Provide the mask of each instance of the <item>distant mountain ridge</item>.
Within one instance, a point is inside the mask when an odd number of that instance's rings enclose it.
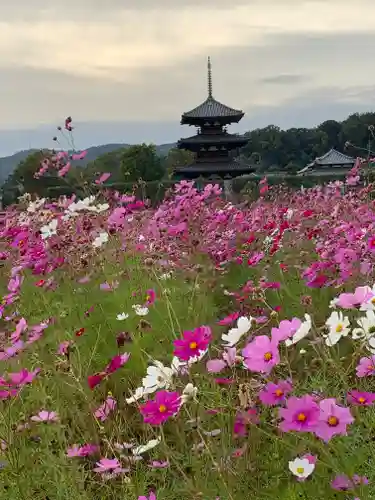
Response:
[[[8,176],[12,174],[15,169],[20,162],[26,159],[28,155],[39,150],[35,149],[29,149],[27,150],[20,151],[10,156],[4,157],[0,157],[0,184],[4,183]],[[130,144],[104,144],[106,145],[93,146],[86,149],[87,153],[85,159],[79,162],[79,165],[84,166],[104,154],[123,148],[127,148],[131,146]],[[173,143],[157,145],[156,147],[157,153],[161,156],[167,155],[170,149],[177,146]]]

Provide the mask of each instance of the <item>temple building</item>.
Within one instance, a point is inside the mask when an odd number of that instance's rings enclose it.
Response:
[[[355,159],[340,152],[334,149],[332,149],[322,156],[318,157],[301,170],[296,173],[299,175],[309,175],[313,176],[320,175],[335,175],[346,174],[354,167]]]
[[[254,168],[248,165],[242,164],[234,158],[238,155],[239,149],[247,144],[248,140],[244,135],[228,133],[226,126],[240,121],[244,115],[243,111],[226,106],[215,99],[212,92],[212,75],[210,58],[208,58],[208,96],[204,102],[190,111],[183,113],[181,120],[181,125],[188,125],[198,127],[198,134],[179,140],[177,144],[177,148],[189,150],[195,154],[195,161],[190,165],[176,168],[174,174],[178,178],[192,179],[200,177],[229,179],[253,172]]]

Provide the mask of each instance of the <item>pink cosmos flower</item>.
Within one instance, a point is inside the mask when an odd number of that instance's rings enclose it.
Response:
[[[331,482],[331,488],[337,491],[349,491],[353,489],[354,489],[354,483],[348,476],[344,475],[337,475]]]
[[[57,422],[59,421],[59,417],[57,413],[52,411],[53,412],[47,412],[49,411],[42,410],[36,415],[31,417],[31,420],[35,422]]]
[[[347,435],[347,426],[353,423],[354,419],[349,408],[342,407],[336,404],[336,400],[332,398],[321,400],[319,404],[320,411],[318,423],[314,429],[315,435],[324,441],[327,442],[331,440],[334,435]]]
[[[263,258],[264,256],[264,252],[255,252],[248,260],[247,262],[249,266],[254,266],[258,264]]]
[[[274,406],[282,403],[286,400],[286,396],[292,391],[292,385],[290,382],[282,380],[275,384],[271,382],[267,384],[259,393],[259,398],[262,403],[268,406]]]
[[[302,457],[302,458],[306,459],[310,462],[308,463],[315,465],[317,461],[317,456],[311,455],[312,454],[307,454]]]
[[[72,160],[81,160],[85,158],[87,154],[87,151],[81,151],[80,153],[76,153],[72,155]]]
[[[15,385],[23,385],[32,383],[32,382],[37,375],[40,371],[40,368],[38,368],[30,373],[27,369],[23,369],[19,372],[15,373],[9,373],[8,376],[9,380]]]
[[[279,410],[280,417],[284,419],[279,426],[283,432],[295,431],[300,432],[313,432],[319,420],[320,409],[314,398],[310,395],[306,395],[300,398],[296,397],[290,397],[286,403],[286,407]]]
[[[337,300],[336,305],[343,308],[349,309],[354,308],[360,304],[367,302],[371,298],[373,294],[371,288],[367,286],[362,286],[355,289],[354,293],[344,293],[340,294]]]
[[[356,373],[359,378],[375,375],[375,355],[374,355],[370,357],[364,357],[360,359],[359,363],[356,368]]]
[[[94,472],[103,473],[116,470],[117,469],[121,469],[121,463],[115,458],[113,459],[103,458],[95,464],[98,466],[92,470],[96,471]]]
[[[28,326],[26,320],[23,318],[21,318],[17,324],[15,332],[12,334],[10,338],[12,342],[16,342],[20,340],[22,333],[26,330]]]
[[[302,324],[301,320],[297,318],[293,318],[292,320],[282,320],[280,323],[278,328],[271,328],[271,337],[273,341],[278,342],[284,341],[293,336]]]
[[[101,185],[102,184],[111,177],[111,173],[103,173],[99,178],[95,180],[95,182],[97,185]]]
[[[232,378],[215,378],[215,383],[217,383],[219,385],[230,385],[234,383],[236,381]]]
[[[115,399],[113,397],[109,396],[105,401],[94,413],[95,417],[103,422],[107,419],[111,412],[115,410],[117,403]]]
[[[247,425],[252,424],[259,424],[259,417],[256,408],[251,408],[246,411],[238,411],[235,418],[233,431],[235,436],[245,437],[247,434]]]
[[[154,303],[156,299],[156,294],[155,290],[151,289],[150,289],[146,291],[146,306],[150,306],[150,305],[154,304]]]
[[[181,396],[176,392],[158,391],[155,396],[155,400],[150,400],[140,406],[140,411],[144,418],[144,422],[155,426],[160,425],[168,420],[168,418],[178,413],[181,405]]]
[[[218,324],[222,326],[226,326],[231,324],[235,321],[240,317],[240,313],[236,312],[235,312],[218,321]]]
[[[351,390],[348,394],[347,398],[348,402],[355,405],[364,406],[371,406],[375,401],[375,393],[367,392],[363,392],[355,390]]]
[[[175,349],[173,354],[181,360],[186,361],[199,355],[207,349],[212,337],[211,333],[211,329],[207,326],[203,326],[196,328],[192,331],[183,331],[183,338],[175,341],[174,342]]]
[[[130,357],[130,353],[122,353],[124,354],[114,356],[108,365],[105,369],[106,374],[109,374],[113,373],[123,366],[128,361]]]
[[[81,447],[77,445],[73,445],[72,447],[67,450],[67,454],[66,454],[69,458],[78,457],[84,457],[92,455],[98,452],[99,450],[99,446],[91,444],[86,444]]]
[[[371,236],[367,241],[367,247],[369,251],[375,252],[375,236]]]
[[[215,359],[209,360],[206,364],[207,371],[210,373],[218,373],[227,367],[231,367],[235,365],[237,361],[237,349],[234,347],[226,348],[222,355],[223,359]]]
[[[152,461],[147,465],[151,468],[155,469],[159,469],[168,468],[170,465],[168,460],[164,461],[154,461],[156,460]]]
[[[90,389],[93,389],[102,382],[103,379],[105,378],[106,374],[105,372],[102,372],[92,375],[87,378]]]
[[[244,365],[251,371],[269,374],[274,366],[276,366],[280,361],[280,357],[278,349],[278,343],[269,339],[266,335],[256,337],[253,341],[246,345],[242,352],[244,358]]]
[[[70,347],[72,342],[70,341],[65,341],[61,343],[60,343],[57,350],[57,354],[62,355],[68,355]]]
[[[157,500],[156,496],[154,492],[150,492],[149,497],[144,496],[140,496],[139,495],[138,500]]]

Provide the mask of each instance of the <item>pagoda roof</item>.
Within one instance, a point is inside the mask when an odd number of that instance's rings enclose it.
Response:
[[[243,135],[235,134],[221,133],[223,134],[198,134],[187,138],[183,138],[178,141],[178,144],[188,143],[199,144],[209,144],[217,142],[224,143],[247,143],[248,139]]]
[[[192,110],[187,112],[182,115],[182,122],[184,122],[188,119],[198,119],[217,118],[242,117],[244,114],[242,110],[238,110],[225,105],[215,99],[211,96],[208,96],[206,100],[201,104]]]
[[[216,174],[221,175],[225,174],[230,175],[237,175],[235,176],[251,173],[255,170],[252,166],[248,165],[235,161],[225,162],[197,162],[186,166],[180,167],[175,169],[175,174],[182,174],[187,176],[212,175]]]
[[[212,77],[210,56],[208,59],[208,96],[204,102],[191,110],[182,114],[181,123],[182,124],[196,123],[196,121],[208,119],[210,120],[215,119],[226,119],[230,122],[235,122],[240,120],[244,116],[244,112],[241,110],[235,109],[223,104],[214,98],[212,92]]]

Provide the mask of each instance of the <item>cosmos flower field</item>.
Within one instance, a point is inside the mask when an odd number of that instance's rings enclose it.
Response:
[[[0,282],[2,301],[0,307],[0,498],[12,500],[97,500],[128,499],[132,500],[343,499],[375,499],[375,384],[375,288],[374,284],[375,212],[371,184],[365,188],[337,183],[293,192],[281,187],[269,188],[264,180],[258,200],[246,206],[235,206],[223,199],[219,186],[209,185],[201,192],[188,182],[177,183],[156,209],[130,196],[104,190],[83,200],[63,198],[54,201],[23,196],[19,203],[7,209],[0,222]]]

